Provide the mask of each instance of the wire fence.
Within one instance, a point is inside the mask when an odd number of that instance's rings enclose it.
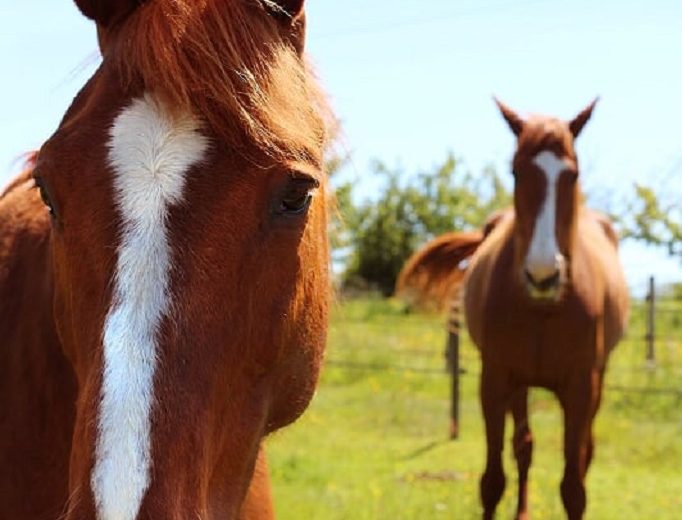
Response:
[[[448,331],[444,319],[432,318],[396,313],[386,315],[379,312],[376,316],[347,317],[333,322],[326,372],[332,372],[332,378],[352,383],[360,379],[405,377],[429,379],[440,378],[449,389],[450,438],[459,438],[460,424],[460,409],[473,395],[480,373],[480,361],[478,352],[463,328],[461,336]],[[655,409],[665,415],[678,408],[682,402],[682,302],[661,302],[656,300],[655,291],[650,290],[647,300],[632,302],[629,326],[623,339],[610,356],[604,388],[607,395],[612,396],[612,403],[620,409],[643,410],[648,413]]]
[[[344,347],[332,348],[326,363],[327,369],[363,372],[406,373],[424,377],[451,377],[447,362],[446,344],[448,340],[443,319],[415,317],[405,317],[402,325],[397,327],[394,319],[370,319],[346,320],[336,325],[335,342]],[[629,326],[623,339],[610,358],[606,386],[607,391],[648,395],[672,396],[682,400],[682,302],[657,301],[651,288],[647,299],[632,302]],[[457,375],[478,378],[480,370],[477,352],[464,332],[462,349],[458,352]]]
[[[640,327],[631,327],[622,340],[629,351],[639,351],[639,356],[630,354],[629,359],[640,357],[640,362],[625,366],[619,366],[618,371],[640,372],[643,370],[661,368],[656,366],[656,353],[667,347],[682,345],[682,308],[671,307],[666,309],[658,309],[655,315],[657,323],[667,323],[672,325],[664,328],[664,331],[652,337],[648,332]],[[419,374],[441,376],[449,375],[445,365],[445,354],[443,349],[438,350],[439,345],[432,345],[433,349],[427,350],[396,348],[385,349],[391,356],[402,360],[402,362],[367,362],[348,360],[337,356],[327,359],[325,365],[329,367],[356,370],[407,372]],[[354,354],[377,355],[376,345],[355,345]],[[395,332],[391,326],[366,325],[362,326],[374,328],[377,333],[385,333],[385,337],[389,337]],[[641,304],[632,307],[637,320],[642,319],[638,315],[645,312],[645,306]],[[462,367],[459,373],[478,376],[478,372]],[[423,359],[433,362],[426,366],[422,363],[409,362],[410,359]],[[668,389],[674,392],[682,392],[681,389]],[[668,365],[671,361],[664,361],[663,364]],[[680,367],[682,371],[682,359],[680,359]],[[628,390],[621,387],[616,388],[620,390]],[[439,366],[438,360],[443,361]],[[653,365],[648,364],[652,361]]]

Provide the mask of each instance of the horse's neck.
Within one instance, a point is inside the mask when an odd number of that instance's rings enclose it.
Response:
[[[71,368],[61,351],[52,315],[52,277],[49,258],[49,221],[28,181],[15,183],[0,199],[0,409],[3,415],[0,424],[0,458],[6,478],[0,478],[0,496],[11,486],[25,486],[28,490],[45,485],[55,489],[39,493],[45,503],[44,511],[51,511],[52,502],[58,502],[66,491],[57,479],[68,471],[68,458],[72,433],[76,384]],[[10,517],[30,517],[20,504],[8,504]],[[27,504],[41,509],[41,498],[32,499],[27,495]],[[30,480],[39,475],[39,483]]]

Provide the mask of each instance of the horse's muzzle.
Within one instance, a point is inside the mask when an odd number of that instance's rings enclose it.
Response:
[[[527,270],[524,270],[524,274],[529,295],[532,299],[541,300],[551,300],[555,301],[560,297],[562,277],[561,269],[559,267],[554,273],[542,279],[538,280]]]

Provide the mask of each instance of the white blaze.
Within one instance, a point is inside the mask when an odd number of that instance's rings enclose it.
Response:
[[[555,153],[545,150],[536,155],[533,161],[544,173],[546,182],[545,197],[535,223],[533,234],[526,258],[526,269],[533,277],[538,282],[554,275],[560,267],[564,260],[557,243],[556,233],[557,185],[560,174],[568,166],[566,162],[558,157]]]
[[[115,200],[122,224],[111,306],[105,321],[103,335],[103,353],[104,363],[95,460],[91,481],[99,520],[135,520],[150,482],[150,416],[153,400],[153,383],[156,364],[157,333],[162,320],[169,310],[169,274],[171,263],[171,252],[167,237],[167,215],[170,206],[182,200],[186,171],[204,157],[208,141],[200,134],[197,120],[189,116],[172,118],[148,95],[135,100],[117,116],[110,132],[108,160],[114,174],[113,181]]]

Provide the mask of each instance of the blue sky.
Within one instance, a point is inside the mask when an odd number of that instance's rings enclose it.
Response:
[[[370,192],[373,186],[361,180],[372,157],[403,166],[407,171],[430,168],[452,150],[474,173],[490,162],[506,173],[514,142],[490,99],[493,92],[522,113],[542,112],[569,118],[597,94],[602,100],[578,144],[584,185],[600,204],[613,203],[637,181],[655,185],[671,198],[682,199],[682,66],[682,39],[679,35],[682,5],[678,0],[572,0],[391,0],[308,0],[309,33],[308,50],[344,127],[345,146],[352,154],[352,163],[344,174],[360,180],[359,187]],[[9,178],[15,157],[38,146],[52,132],[74,95],[97,65],[95,30],[68,0],[27,0],[0,4],[0,156],[0,184]],[[627,243],[624,248],[624,261],[632,290],[641,294],[647,274],[653,272],[662,280],[682,280],[682,266],[659,251]]]

